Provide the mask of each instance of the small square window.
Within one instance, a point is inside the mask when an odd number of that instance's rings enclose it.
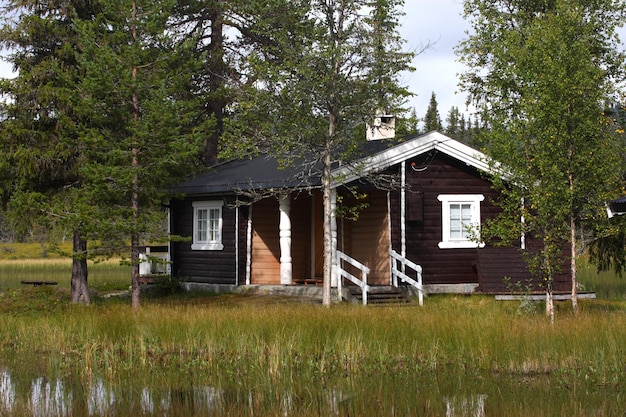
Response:
[[[192,250],[223,250],[222,237],[222,213],[223,201],[201,201],[193,203],[194,214]]]
[[[483,247],[484,243],[480,242],[480,202],[484,200],[483,194],[471,194],[465,195],[451,194],[449,195],[439,195],[438,200],[442,202],[442,239],[438,246],[443,249],[450,248],[470,248]]]

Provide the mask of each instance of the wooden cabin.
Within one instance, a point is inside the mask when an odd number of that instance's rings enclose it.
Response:
[[[507,293],[515,282],[529,283],[533,279],[522,258],[523,239],[514,247],[494,247],[480,242],[480,224],[498,212],[492,201],[499,195],[488,180],[489,166],[481,153],[436,131],[396,142],[382,140],[367,142],[363,148],[364,155],[358,164],[334,168],[333,201],[338,201],[333,219],[333,286],[362,285],[352,279],[367,276],[366,286],[411,284],[418,287],[419,292],[490,293]],[[170,201],[171,233],[187,239],[171,242],[172,273],[194,283],[238,286],[245,285],[309,285],[321,282],[323,266],[322,223],[322,199],[318,171],[304,162],[280,170],[276,160],[259,157],[223,163],[175,188],[183,197]],[[568,291],[572,279],[565,272],[556,280],[555,290]],[[359,203],[358,219],[342,215],[341,207]],[[381,187],[379,182],[369,180],[382,174],[393,183],[394,187]],[[353,196],[354,189],[365,197],[357,201]]]

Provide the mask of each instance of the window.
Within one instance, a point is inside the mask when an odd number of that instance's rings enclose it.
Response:
[[[223,201],[202,201],[193,203],[194,214],[192,250],[223,250],[222,237],[222,213]]]
[[[438,200],[442,202],[442,240],[438,246],[443,249],[450,248],[470,248],[483,247],[485,243],[479,243],[480,235],[480,202],[484,200],[483,194],[475,194],[463,195],[450,195],[439,195]]]

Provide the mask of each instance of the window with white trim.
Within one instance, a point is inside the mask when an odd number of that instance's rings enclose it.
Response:
[[[482,194],[443,194],[438,196],[438,200],[442,202],[442,239],[438,246],[443,249],[452,248],[472,248],[483,247],[484,243],[480,242],[480,203],[485,199]]]
[[[224,247],[222,243],[222,225],[223,227],[222,213],[223,201],[197,201],[193,203],[193,239],[191,247],[192,250],[222,250]]]

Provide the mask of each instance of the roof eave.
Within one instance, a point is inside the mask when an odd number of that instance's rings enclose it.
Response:
[[[470,166],[490,174],[505,177],[502,173],[498,173],[490,164],[488,158],[483,153],[444,135],[438,132],[431,132],[424,135],[392,147],[369,157],[364,158],[353,164],[335,169],[331,174],[333,179],[332,184],[333,188],[343,184],[351,182],[367,174],[380,171],[404,161],[434,149],[454,158]]]

